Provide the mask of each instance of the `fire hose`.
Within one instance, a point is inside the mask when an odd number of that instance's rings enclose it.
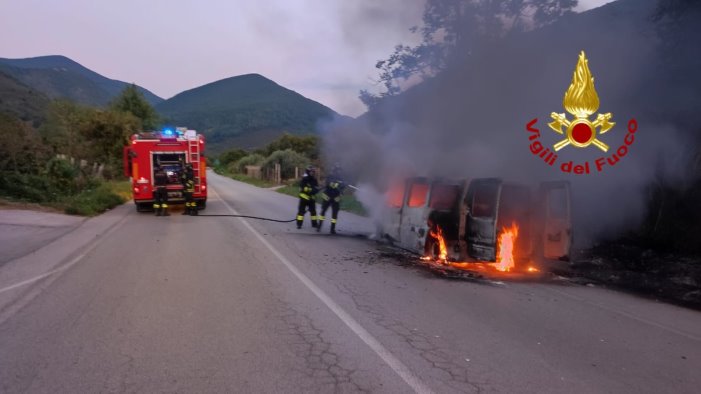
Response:
[[[255,216],[244,215],[234,214],[206,214],[202,215],[195,215],[201,217],[234,217],[251,219],[267,221],[282,223],[290,223],[296,221],[296,219],[284,220],[274,219]],[[354,186],[349,184],[347,186],[355,190],[358,190],[358,188]]]
[[[297,219],[285,220],[281,220],[261,217],[245,215],[225,214],[209,214],[199,215],[199,214],[195,216],[202,217],[233,217],[253,219],[260,220],[275,222],[284,223],[288,223],[293,222]]]

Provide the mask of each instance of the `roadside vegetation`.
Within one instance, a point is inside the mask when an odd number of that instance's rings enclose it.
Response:
[[[92,216],[130,200],[130,186],[122,174],[122,148],[126,145],[131,134],[153,126],[158,120],[155,112],[135,86],[131,84],[106,109],[83,106],[64,100],[56,100],[49,103],[42,117],[31,122],[22,120],[22,116],[0,111],[0,198],[10,203],[34,203],[61,210],[69,214]]]
[[[319,168],[321,173],[320,186],[323,187],[324,180],[323,175],[327,172],[319,153],[319,139],[315,136],[300,136],[285,134],[264,147],[253,151],[248,151],[241,149],[233,149],[222,153],[214,161],[214,170],[218,173],[239,181],[266,188],[278,187],[275,191],[292,196],[297,197],[299,193],[299,179],[307,166],[311,164]],[[346,189],[341,202],[341,209],[355,214],[366,215],[366,211],[361,204],[355,197],[352,189]],[[279,179],[270,175],[274,173],[275,165],[279,166]],[[349,183],[349,178],[344,180]]]
[[[355,197],[351,190],[346,189],[345,193],[341,198],[340,209],[345,211],[364,216],[367,216],[367,212],[361,203]],[[294,197],[298,197],[299,193],[299,187],[297,182],[284,186],[276,190],[280,193],[289,195]],[[318,202],[320,203],[322,199],[318,198]]]

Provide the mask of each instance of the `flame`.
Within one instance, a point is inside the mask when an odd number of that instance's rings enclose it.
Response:
[[[456,269],[472,271],[479,269],[484,270],[493,267],[497,270],[503,272],[508,272],[515,268],[514,250],[519,230],[518,226],[515,222],[509,227],[504,227],[499,236],[497,247],[497,258],[495,263],[479,262],[461,262],[447,261],[447,247],[443,232],[440,226],[435,226],[429,232],[428,236],[432,237],[437,243],[439,250],[438,256],[435,258],[429,254],[420,258],[421,261],[425,261],[429,265],[437,267],[448,266]],[[540,272],[537,268],[531,266],[526,269],[529,273]]]
[[[588,67],[588,63],[584,51],[581,51],[573,76],[571,84],[565,94],[563,101],[564,108],[571,114],[579,118],[586,118],[597,110],[599,106],[599,99],[594,86],[594,79]]]
[[[447,260],[447,249],[445,240],[443,236],[442,230],[439,226],[435,226],[436,231],[432,230],[428,233],[432,237],[438,242],[439,250],[438,260],[444,262]]]
[[[500,271],[507,272],[515,267],[514,256],[514,251],[516,240],[518,236],[518,226],[513,222],[510,228],[504,227],[499,237],[497,249],[497,260],[493,267]]]

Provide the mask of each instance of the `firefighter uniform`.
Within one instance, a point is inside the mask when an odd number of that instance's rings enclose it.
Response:
[[[154,202],[153,207],[157,216],[170,216],[168,212],[168,195],[166,186],[168,182],[167,175],[165,171],[159,167],[157,167],[154,172]]]
[[[310,165],[306,170],[300,182],[298,213],[296,219],[298,230],[302,227],[305,212],[308,208],[311,216],[312,227],[317,227],[317,222],[316,203],[315,196],[318,192],[318,183],[315,177],[315,169]]]
[[[334,169],[327,179],[322,194],[322,209],[319,218],[319,224],[316,231],[320,231],[324,221],[326,212],[329,207],[331,207],[332,215],[330,233],[335,235],[337,231],[335,231],[340,204],[341,196],[345,187],[345,185],[341,178],[339,168],[334,168]]]
[[[194,200],[193,196],[195,188],[195,184],[193,172],[191,164],[187,164],[181,176],[181,180],[183,185],[183,193],[185,200],[185,209],[182,215],[187,215],[196,216],[198,213],[197,204]]]

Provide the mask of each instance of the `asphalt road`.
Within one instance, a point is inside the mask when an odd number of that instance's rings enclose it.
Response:
[[[129,204],[87,221],[44,247],[0,265],[0,392],[24,392],[365,392],[648,393],[697,393],[701,384],[701,313],[598,288],[575,285],[564,281],[463,281],[442,279],[411,265],[385,247],[357,235],[372,232],[369,220],[341,212],[338,237],[311,231],[308,221],[302,230],[286,224],[223,217],[155,216],[137,213]],[[237,213],[287,219],[295,217],[296,199],[211,174],[207,214]],[[16,243],[3,242],[0,236],[2,250],[18,247]]]

